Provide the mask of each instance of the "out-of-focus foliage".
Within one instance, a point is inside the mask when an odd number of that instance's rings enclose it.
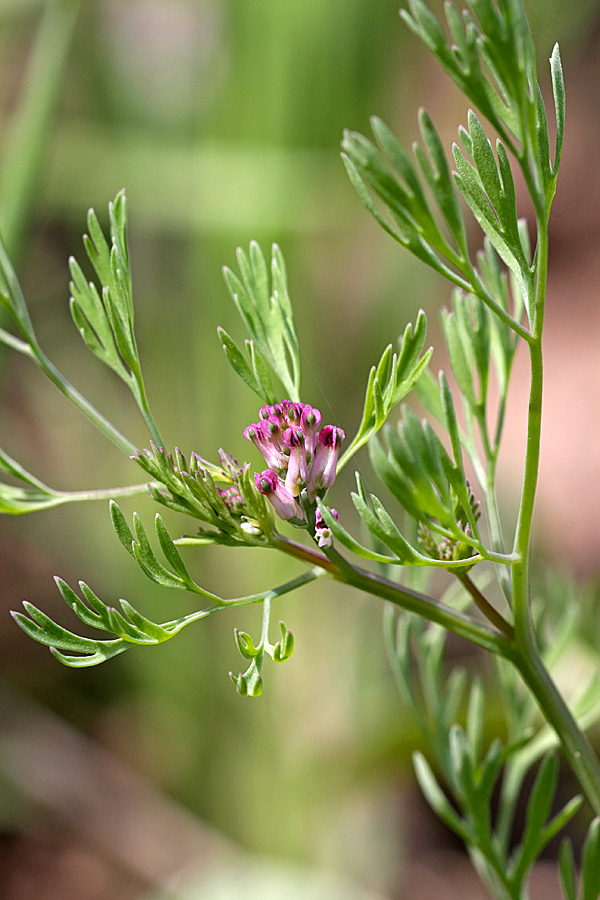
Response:
[[[131,262],[137,300],[136,332],[146,363],[145,375],[168,444],[214,458],[218,447],[249,455],[240,427],[255,417],[256,400],[227,369],[215,328],[221,322],[237,341],[235,318],[219,271],[223,262],[233,265],[235,247],[254,237],[282,244],[293,276],[298,331],[306,348],[304,398],[337,411],[341,398],[354,400],[354,421],[342,423],[349,433],[359,425],[369,361],[379,358],[394,320],[398,331],[440,288],[433,275],[412,282],[413,262],[394,253],[357,205],[337,154],[343,127],[363,129],[371,112],[414,135],[413,94],[423,79],[423,56],[396,18],[397,0],[316,0],[292,5],[276,0],[168,0],[153,2],[95,0],[82,5],[67,51],[59,98],[39,135],[37,173],[20,272],[44,343],[78,385],[107,408],[125,430],[138,428],[121,413],[122,386],[75,345],[68,307],[69,289],[65,258],[80,251],[81,212],[90,206],[104,210],[107,199],[126,186],[133,219]],[[129,653],[113,662],[112,675],[48,670],[44,693],[54,707],[91,730],[106,735],[117,751],[137,761],[145,774],[247,847],[338,866],[384,885],[399,826],[365,829],[363,816],[390,817],[389,806],[377,799],[377,780],[407,743],[381,653],[377,623],[363,618],[360,600],[345,612],[347,628],[331,642],[338,618],[335,604],[321,605],[318,586],[288,600],[296,621],[296,650],[258,716],[233,694],[229,681],[206,676],[237,664],[237,650],[229,625],[211,621],[155,652]],[[91,470],[99,487],[139,477],[56,397],[19,362],[3,360],[0,444],[46,482],[66,490],[88,484]],[[27,591],[60,618],[63,614],[51,578],[56,568],[73,580],[84,568],[91,582],[135,596],[140,586],[139,567],[124,553],[119,565],[107,510],[102,505],[49,510],[18,543],[23,569],[40,570]],[[0,101],[5,167],[0,169],[0,225],[8,183],[23,164],[11,123],[17,123],[24,73],[44,3],[3,1],[0,5]],[[240,550],[239,566],[217,546],[204,556],[200,581],[235,597],[248,580],[257,591],[265,588],[263,567],[250,550]],[[582,28],[598,4],[530,1],[533,23],[552,19],[552,34]],[[163,621],[185,616],[189,608],[179,594],[168,598],[143,580],[149,619]],[[23,643],[1,625],[4,669],[29,682],[18,661]],[[1,584],[3,608],[23,600],[21,583]],[[301,664],[310,651],[317,660],[326,644],[329,669]],[[271,806],[294,808],[294,816],[273,819]],[[316,683],[332,685],[314,710]],[[66,455],[71,460],[68,484],[59,463]],[[254,632],[258,624],[250,611],[242,626]],[[275,561],[270,579],[287,577]],[[319,635],[309,611],[319,607]],[[367,830],[374,836],[367,852],[362,844]],[[312,747],[308,756],[298,758],[297,746]],[[363,775],[375,763],[375,783]],[[358,344],[370,354],[357,362]],[[284,709],[287,728],[277,727]],[[61,428],[48,431],[52,417]]]

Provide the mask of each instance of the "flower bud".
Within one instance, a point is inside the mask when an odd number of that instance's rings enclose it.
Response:
[[[307,486],[310,501],[314,502],[319,492],[327,490],[335,481],[337,464],[341,445],[345,436],[344,430],[335,426],[325,425],[318,434],[318,446],[311,467]]]
[[[285,485],[279,478],[276,472],[272,469],[266,469],[261,474],[255,473],[255,483],[258,490],[269,500],[278,516],[285,521],[294,518],[303,519],[303,513],[293,494],[288,491]]]

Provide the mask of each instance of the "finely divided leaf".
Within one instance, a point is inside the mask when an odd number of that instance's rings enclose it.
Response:
[[[225,351],[234,368],[252,389],[269,402],[273,394],[270,384],[269,369],[277,376],[292,401],[299,401],[300,373],[299,349],[288,291],[285,265],[282,253],[277,245],[273,245],[270,272],[260,246],[254,240],[250,245],[248,256],[240,247],[236,253],[241,279],[225,266],[222,272],[230,294],[250,335],[249,349],[252,366],[248,367],[243,356],[231,338],[223,342]]]
[[[399,354],[393,353],[391,344],[386,348],[377,366],[373,366],[370,372],[365,397],[362,419],[356,434],[337,465],[338,472],[360,448],[382,427],[394,406],[410,392],[425,371],[433,352],[431,347],[421,356],[426,332],[426,314],[421,310],[418,315],[414,328],[408,323],[399,344]]]

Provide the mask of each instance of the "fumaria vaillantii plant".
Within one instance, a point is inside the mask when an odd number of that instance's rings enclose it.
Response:
[[[134,446],[64,378],[42,351],[8,255],[0,246],[0,300],[14,327],[0,330],[2,343],[32,360],[99,430],[143,470],[145,483],[110,491],[66,492],[50,488],[0,450],[0,471],[10,478],[0,486],[0,512],[20,514],[70,502],[109,496],[112,524],[123,547],[152,582],[200,595],[205,605],[193,614],[161,623],[152,622],[126,600],[110,607],[82,581],[79,593],[57,578],[59,593],[83,623],[109,635],[105,638],[82,637],[59,626],[30,602],[13,616],[20,627],[68,667],[94,666],[135,646],[162,644],[191,623],[225,609],[262,604],[262,628],[258,641],[236,629],[235,638],[247,669],[232,679],[241,696],[260,695],[265,655],[281,663],[292,655],[293,637],[283,624],[272,644],[269,614],[280,597],[318,578],[329,578],[384,600],[387,649],[400,688],[423,731],[444,791],[423,755],[415,755],[416,776],[431,807],[466,843],[473,862],[493,898],[526,900],[528,875],[543,849],[581,807],[582,796],[551,813],[558,778],[554,746],[560,747],[595,815],[600,817],[600,764],[583,730],[600,717],[600,693],[597,677],[567,706],[551,674],[574,632],[575,588],[563,584],[559,604],[549,588],[541,614],[532,602],[530,545],[540,452],[543,365],[542,344],[548,260],[548,222],[560,164],[564,129],[565,92],[558,46],[550,55],[555,139],[551,148],[546,106],[538,83],[533,43],[521,0],[470,0],[462,13],[448,1],[445,29],[422,0],[410,0],[401,15],[473,105],[452,149],[453,171],[430,117],[420,111],[421,144],[415,142],[411,158],[379,118],[372,121],[374,141],[354,132],[343,136],[343,157],[350,180],[364,206],[391,237],[453,284],[451,306],[442,313],[442,327],[460,411],[445,374],[431,375],[423,311],[370,370],[361,423],[352,439],[301,396],[299,349],[281,251],[274,245],[269,264],[257,243],[237,252],[239,275],[225,268],[225,281],[249,335],[244,350],[221,328],[218,335],[231,366],[261,401],[256,422],[239,428],[262,455],[266,468],[255,472],[223,450],[218,463],[165,448],[147,400],[134,328],[124,192],[109,205],[109,239],[90,210],[84,246],[97,280],[88,282],[76,260],[71,259],[71,317],[88,348],[128,386],[149,430],[149,450]],[[258,594],[225,600],[193,581],[178,548],[211,545],[269,547],[307,564],[303,575]],[[513,541],[504,536],[495,484],[512,365],[520,343],[529,351],[531,371],[524,477]],[[484,687],[476,677],[467,692],[464,672],[444,666],[444,644],[449,631],[490,652],[495,662],[505,704],[506,736],[484,747]],[[571,844],[564,840],[558,859],[565,900],[596,900],[600,894],[600,818],[594,818],[583,847],[579,879]],[[374,472],[393,498],[393,506],[368,493],[358,472],[353,498],[363,537],[329,505],[337,474],[366,443]],[[195,536],[172,539],[159,513],[153,525],[160,553],[156,552],[137,513],[130,527],[114,498],[144,491],[158,504],[195,519]],[[414,568],[446,570],[453,582],[440,599],[408,586]],[[397,426],[385,424],[398,404],[413,388],[436,426],[403,407]],[[518,216],[513,170],[518,169],[534,212],[527,226]],[[526,776],[535,765],[538,770],[527,797],[524,829],[514,834],[515,814]],[[483,230],[482,248],[473,254],[467,239],[466,211]],[[456,723],[466,695],[466,723]],[[497,137],[492,145],[481,119]]]

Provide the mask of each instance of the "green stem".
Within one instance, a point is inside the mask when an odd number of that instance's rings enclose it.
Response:
[[[382,577],[357,567],[348,566],[335,577],[340,581],[365,592],[389,601],[402,608],[415,613],[482,647],[495,654],[510,657],[512,653],[511,643],[505,635],[425,595],[401,586]]]
[[[541,338],[544,314],[548,248],[548,232],[545,220],[538,217],[538,235],[535,309],[533,317],[535,325],[534,331],[535,341],[530,344],[531,383],[528,414],[527,439],[522,495],[515,537],[514,551],[521,559],[513,568],[513,596],[517,639],[533,654],[538,654],[531,618],[528,584],[528,565],[534,506],[538,479],[541,439],[543,384],[543,359]]]
[[[336,580],[370,594],[389,601],[397,606],[417,614],[428,620],[441,625],[450,631],[498,655],[511,659],[513,650],[512,642],[506,634],[491,628],[443,604],[428,596],[400,585],[381,576],[352,565],[333,548],[326,549],[326,556],[277,535],[273,542],[276,548],[302,561],[323,569]]]
[[[30,357],[56,386],[80,411],[90,421],[113,443],[130,457],[137,452],[137,448],[126,438],[78,391],[69,383],[44,353],[39,345],[21,288],[5,246],[0,235],[0,290],[6,298],[6,306],[17,326],[25,339],[24,342],[0,328],[0,340],[19,352]]]
[[[541,437],[543,374],[543,359],[541,338],[544,314],[548,245],[548,233],[545,219],[538,216],[538,244],[536,252],[537,278],[533,328],[535,339],[530,345],[531,376],[526,453],[522,497],[517,526],[514,549],[520,558],[512,570],[516,652],[512,661],[535,697],[544,715],[559,737],[570,764],[596,814],[600,814],[600,762],[552,680],[541,659],[531,616],[528,576],[528,564],[535,497],[538,477]]]
[[[158,447],[164,447],[165,445],[150,409],[141,370],[139,364],[134,374],[134,382],[132,386],[132,393],[146,424],[151,438]]]
[[[530,690],[536,698],[544,715],[559,737],[572,769],[578,779],[585,794],[596,815],[600,815],[600,762],[587,738],[580,728],[536,652],[536,655],[520,653],[514,657],[513,662]]]
[[[468,290],[476,296],[502,321],[516,334],[529,344],[532,338],[529,330],[516,320],[507,312],[503,308],[484,288],[480,283],[475,272],[473,273],[473,281],[469,287]]]
[[[285,538],[280,535],[275,535],[272,539],[272,543],[275,548],[293,557],[309,564],[313,566],[317,566],[335,577],[337,573],[337,568],[334,562],[331,562],[327,557],[291,540]]]
[[[265,652],[265,648],[268,642],[268,641],[271,607],[271,597],[269,596],[265,598],[263,605],[263,610],[260,641],[260,648],[261,646],[259,657],[257,657],[257,663],[260,667],[260,661],[261,663]]]
[[[129,456],[137,454],[137,448],[78,391],[64,377],[45,355],[36,343],[33,349],[36,360],[42,370],[61,392],[78,408],[80,412],[106,436],[112,443]]]
[[[514,629],[488,601],[471,580],[467,574],[457,576],[459,580],[471,596],[476,606],[486,617],[497,628],[511,640],[514,636]]]
[[[163,623],[162,627],[169,630],[173,636],[187,625],[226,609],[242,607],[257,604],[266,600],[270,601],[293,591],[323,576],[322,570],[313,569],[278,587],[261,593],[228,600],[217,598],[218,602],[213,606],[193,613],[175,620]]]
[[[105,499],[112,499],[116,497],[121,497],[141,494],[148,491],[148,481],[146,483],[106,489],[75,491],[50,491],[59,497],[64,498],[64,502],[81,502]]]
[[[293,591],[323,576],[323,571],[317,567],[310,570],[276,588],[270,589],[261,593],[240,598],[235,598],[230,600],[219,598],[220,604],[218,608],[234,608],[240,606],[250,605],[275,599]]]

